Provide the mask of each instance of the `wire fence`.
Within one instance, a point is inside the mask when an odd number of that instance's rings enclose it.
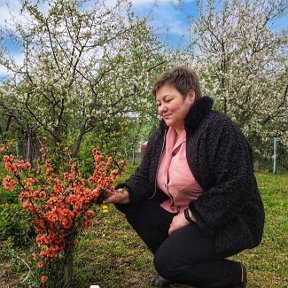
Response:
[[[284,145],[275,138],[273,140],[273,146],[272,165],[272,172],[275,173],[283,171],[288,171],[288,146],[286,146]]]
[[[277,173],[285,171],[288,171],[288,147],[283,144],[274,137],[265,143],[254,143],[252,147],[254,151],[254,166],[256,171],[265,171],[270,172]]]

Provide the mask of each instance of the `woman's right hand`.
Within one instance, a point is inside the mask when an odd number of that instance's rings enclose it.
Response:
[[[120,188],[118,189],[113,191],[107,190],[106,191],[108,195],[108,199],[107,197],[103,202],[104,204],[111,203],[127,204],[130,203],[129,193],[127,189],[125,188]]]

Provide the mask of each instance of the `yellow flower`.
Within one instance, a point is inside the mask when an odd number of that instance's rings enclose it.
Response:
[[[101,209],[102,207],[102,213],[108,213],[109,212],[109,208],[108,205],[102,205]]]

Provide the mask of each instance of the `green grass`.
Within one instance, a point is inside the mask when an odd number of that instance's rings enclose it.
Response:
[[[73,283],[72,288],[89,288],[91,284],[98,284],[102,288],[135,288],[149,288],[151,280],[156,274],[152,260],[152,256],[120,213],[111,204],[109,213],[105,214],[99,212],[94,221],[92,228],[85,232],[79,243],[78,250],[75,259]],[[256,175],[265,206],[266,216],[266,221],[263,241],[257,248],[243,252],[232,258],[242,261],[248,269],[248,288],[288,288],[288,282],[287,270],[288,266],[288,174],[277,175],[260,173]],[[0,270],[5,273],[0,273],[0,287],[30,287],[19,282],[29,272],[24,268],[19,271],[11,270],[6,262],[1,262]],[[133,168],[125,173],[130,174]]]
[[[287,272],[288,266],[288,219],[288,174],[275,175],[273,174],[262,174],[257,174],[258,185],[261,192],[264,203],[266,216],[263,241],[258,247],[249,251],[242,252],[235,258],[240,260],[247,266],[248,270],[249,283],[248,287],[288,288],[288,276]]]

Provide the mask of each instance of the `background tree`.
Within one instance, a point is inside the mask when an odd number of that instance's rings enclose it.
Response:
[[[221,1],[221,7],[218,1],[210,0],[204,1],[198,0],[199,18],[192,21],[192,29],[195,36],[196,49],[198,56],[195,63],[202,76],[206,93],[215,98],[217,108],[232,117],[239,125],[251,141],[265,140],[271,137],[278,137],[283,142],[288,143],[287,125],[288,121],[287,111],[288,107],[287,94],[287,61],[288,57],[287,42],[287,36],[280,30],[272,29],[277,21],[287,10],[287,1],[279,0],[275,1],[249,0],[231,0]]]
[[[4,32],[22,47],[24,58],[23,65],[16,65],[14,59],[8,57],[8,53],[4,53],[0,63],[13,73],[13,77],[5,81],[1,86],[0,102],[1,112],[20,131],[20,135],[26,135],[25,142],[29,139],[33,140],[33,150],[37,150],[35,139],[40,134],[48,135],[51,140],[51,147],[60,147],[70,142],[73,146],[73,156],[76,157],[87,133],[93,132],[101,138],[101,131],[115,129],[119,132],[125,125],[117,125],[127,120],[127,113],[137,111],[139,118],[152,104],[146,99],[149,93],[151,79],[166,65],[171,65],[170,61],[174,58],[168,54],[152,34],[145,18],[140,19],[131,12],[131,5],[126,0],[120,0],[113,6],[107,6],[104,1],[55,0],[44,2],[48,4],[48,11],[42,11],[38,5],[29,0],[22,1],[21,13],[26,16],[26,22],[22,22],[18,19],[13,18],[13,30],[7,28]]]

